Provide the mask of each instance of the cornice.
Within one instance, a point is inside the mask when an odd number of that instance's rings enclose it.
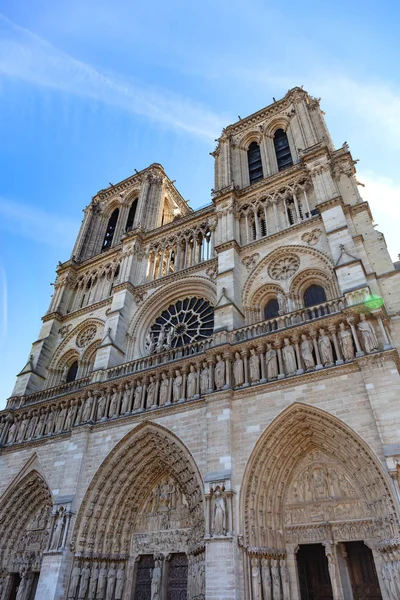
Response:
[[[89,313],[93,311],[108,305],[112,303],[112,297],[109,297],[98,302],[79,309],[61,316],[61,321],[64,322],[69,320],[69,319],[78,317],[84,314]],[[45,319],[48,320],[50,319]]]
[[[215,246],[214,249],[216,252],[218,254],[227,250],[233,249],[237,252],[240,252],[241,247],[236,240],[231,240],[224,242]]]
[[[338,195],[334,197],[323,202],[317,204],[316,207],[320,212],[320,213],[330,209],[337,206],[345,206],[344,203],[342,196],[338,194]]]

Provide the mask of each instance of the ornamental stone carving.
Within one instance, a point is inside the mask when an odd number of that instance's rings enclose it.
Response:
[[[92,325],[82,330],[77,338],[76,343],[76,345],[80,348],[86,347],[94,338],[96,334],[97,330],[96,325]]]
[[[278,258],[271,263],[268,269],[268,273],[271,278],[275,280],[285,280],[290,278],[298,271],[300,264],[300,260],[298,256],[294,255],[286,255],[286,256]]]
[[[318,242],[321,236],[322,231],[318,228],[316,228],[312,230],[312,231],[304,233],[301,237],[302,241],[303,241],[309,245],[316,245]]]

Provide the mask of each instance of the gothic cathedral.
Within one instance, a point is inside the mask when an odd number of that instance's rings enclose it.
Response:
[[[369,207],[359,194],[353,159],[347,144],[335,150],[318,101],[301,88],[293,88],[281,100],[223,129],[214,152],[215,178],[211,204],[194,212],[158,163],[97,193],[84,211],[84,219],[69,261],[58,265],[54,293],[40,332],[0,418],[0,600],[398,600],[400,596],[400,360],[400,265],[391,261],[383,234],[375,229]]]

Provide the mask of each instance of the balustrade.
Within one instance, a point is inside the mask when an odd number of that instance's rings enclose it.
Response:
[[[61,398],[39,406],[26,405],[18,409],[4,411],[0,418],[0,445],[9,445],[35,440],[70,431],[72,427],[88,423],[98,423],[199,399],[207,394],[221,392],[227,389],[239,390],[351,362],[361,356],[385,349],[387,340],[382,334],[381,315],[376,315],[377,323],[361,314],[356,324],[356,315],[330,313],[329,321],[323,321],[319,324],[306,322],[283,332],[269,331],[255,344],[251,337],[236,336],[237,332],[233,332],[230,340],[224,340],[221,345],[213,345],[213,339],[148,357],[107,370],[102,381],[75,395],[73,393],[82,387],[82,381],[68,384],[68,398]],[[45,400],[51,390],[45,390],[41,400]],[[377,337],[377,330],[381,334],[382,344]],[[73,384],[81,384],[76,390]],[[90,382],[85,377],[86,385]]]

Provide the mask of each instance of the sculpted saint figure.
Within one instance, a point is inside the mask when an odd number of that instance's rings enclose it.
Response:
[[[53,408],[49,411],[44,434],[49,435],[53,433],[55,419],[55,415],[54,410]]]
[[[155,567],[151,571],[151,578],[152,576],[151,585],[151,600],[161,600],[161,562],[158,558],[155,561]]]
[[[187,377],[187,397],[188,399],[193,398],[196,394],[196,384],[197,376],[194,365],[190,365],[190,370]]]
[[[25,568],[21,574],[21,579],[18,588],[16,598],[16,600],[24,600],[26,596],[27,589],[29,584],[29,580],[27,576],[27,572]]]
[[[333,355],[331,343],[329,337],[325,334],[325,330],[321,328],[319,331],[320,335],[318,339],[318,344],[320,352],[321,360],[323,365],[326,366],[333,364]]]
[[[106,408],[107,398],[106,394],[103,392],[99,399],[97,410],[97,420],[102,420],[105,416],[105,412]]]
[[[260,360],[255,348],[251,348],[250,353],[249,365],[250,375],[250,382],[253,383],[259,382],[260,378]]]
[[[116,575],[116,582],[114,598],[116,600],[122,600],[125,580],[125,570],[123,566],[121,565],[118,569]]]
[[[271,587],[272,583],[270,567],[270,560],[264,558],[261,560],[262,570],[262,583],[264,598],[264,600],[272,600],[272,591]]]
[[[202,394],[206,393],[210,387],[210,378],[209,369],[207,365],[207,362],[204,361],[202,370],[200,374],[200,390]]]
[[[168,378],[166,372],[163,372],[161,376],[160,391],[159,398],[159,402],[160,406],[161,406],[165,405],[168,401],[169,383]]]
[[[55,524],[53,534],[51,549],[56,550],[61,547],[62,541],[62,535],[64,527],[65,521],[65,509],[61,506],[59,510],[57,511],[56,516]]]
[[[119,393],[116,387],[112,388],[112,393],[110,403],[109,414],[109,418],[111,418],[117,416],[118,409]]]
[[[351,360],[354,358],[354,344],[352,334],[350,330],[345,328],[345,323],[340,323],[339,327],[340,327],[338,335],[339,335],[339,339],[340,345],[345,362]]]
[[[252,558],[251,561],[252,569],[251,567],[252,579],[253,596],[254,600],[262,600],[261,581],[259,565],[259,562],[258,558]]]
[[[296,372],[297,368],[296,362],[295,351],[288,338],[284,338],[284,346],[282,350],[282,353],[284,361],[286,374],[292,374]]]
[[[35,429],[35,436],[33,437],[38,437],[42,435],[45,424],[46,418],[46,413],[44,408],[43,407],[40,411],[40,416]]]
[[[24,413],[20,422],[19,429],[17,437],[17,441],[21,441],[24,439],[28,423],[27,416],[29,416],[25,413]],[[0,433],[0,438],[1,436],[1,431]]]
[[[165,325],[162,325],[160,329],[160,330],[156,345],[156,352],[160,352],[163,351],[164,347],[165,333]]]
[[[106,563],[102,563],[101,566],[99,573],[98,584],[96,592],[96,600],[105,600],[105,594],[107,578],[107,572]]]
[[[111,563],[109,570],[108,568],[107,577],[107,581],[106,596],[105,600],[113,600],[115,583],[116,575],[115,563]]]
[[[267,376],[268,380],[272,379],[277,378],[278,374],[278,365],[277,354],[276,349],[272,348],[272,344],[268,343],[267,345],[266,360],[267,372]]]
[[[364,313],[360,313],[360,321],[357,326],[360,333],[364,348],[365,352],[370,353],[378,349],[378,342],[373,326],[370,322],[366,320],[366,317]]]
[[[306,370],[309,370],[315,367],[315,363],[313,355],[313,345],[312,341],[308,338],[306,334],[302,334],[301,338],[302,340],[300,348],[301,352],[302,359],[303,359]]]
[[[283,600],[290,600],[290,584],[289,573],[286,561],[287,560],[283,559],[281,561],[281,576],[282,582],[283,596]]]
[[[125,383],[123,394],[121,409],[121,414],[125,414],[128,412],[131,395],[131,389],[128,384],[129,383]]]
[[[90,391],[89,390],[88,395],[88,396],[84,404],[82,415],[82,422],[86,422],[90,420],[93,399]]]
[[[99,570],[98,563],[94,562],[91,570],[90,579],[88,598],[88,600],[95,600],[96,596],[97,582],[98,582],[99,574]]]
[[[172,326],[167,330],[166,340],[164,344],[164,349],[167,350],[171,349],[173,339],[175,331],[175,330],[174,326],[170,325]]]
[[[217,488],[214,493],[213,514],[212,533],[217,536],[226,535],[226,507],[225,500],[219,488]]]
[[[134,410],[137,410],[141,408],[142,395],[143,391],[143,387],[139,378],[136,383],[136,385],[134,395],[134,407],[133,405]]]
[[[242,386],[244,382],[244,364],[239,352],[235,352],[235,360],[233,364],[233,370],[234,380],[235,386]]]
[[[146,335],[145,344],[145,349],[146,355],[150,355],[154,352],[155,346],[155,342],[153,334],[150,332]]]
[[[59,432],[63,431],[65,426],[64,424],[67,411],[66,404],[62,403],[60,412],[59,412],[56,423],[56,431]]]
[[[275,600],[275,598],[281,599],[281,592],[279,566],[279,561],[277,560],[271,560],[271,568],[272,586],[273,592],[272,596]]]
[[[218,390],[222,389],[225,385],[225,364],[220,354],[218,354],[216,358],[217,358],[217,362],[215,366],[215,381],[216,389]]]
[[[75,600],[78,587],[79,583],[81,570],[79,564],[76,564],[73,569],[72,571],[68,597],[69,600]]]
[[[150,376],[150,379],[149,384],[147,388],[147,401],[146,405],[148,409],[149,408],[155,404],[155,384],[153,376]]]
[[[183,379],[179,369],[175,370],[175,377],[173,383],[173,400],[174,402],[178,402],[183,396],[183,388],[182,390]]]
[[[81,572],[81,578],[78,595],[78,600],[85,600],[88,592],[89,587],[90,575],[90,563],[88,562],[86,563],[85,563],[83,568]]]
[[[31,414],[31,416],[27,432],[27,437],[26,435],[27,440],[28,440],[32,438],[36,427],[37,419],[37,413],[38,412],[34,411]],[[4,421],[4,425],[5,427],[5,423]]]
[[[13,443],[16,436],[17,430],[17,422],[15,421],[14,420],[11,424],[11,425],[8,432],[7,442],[8,444],[12,444]]]

